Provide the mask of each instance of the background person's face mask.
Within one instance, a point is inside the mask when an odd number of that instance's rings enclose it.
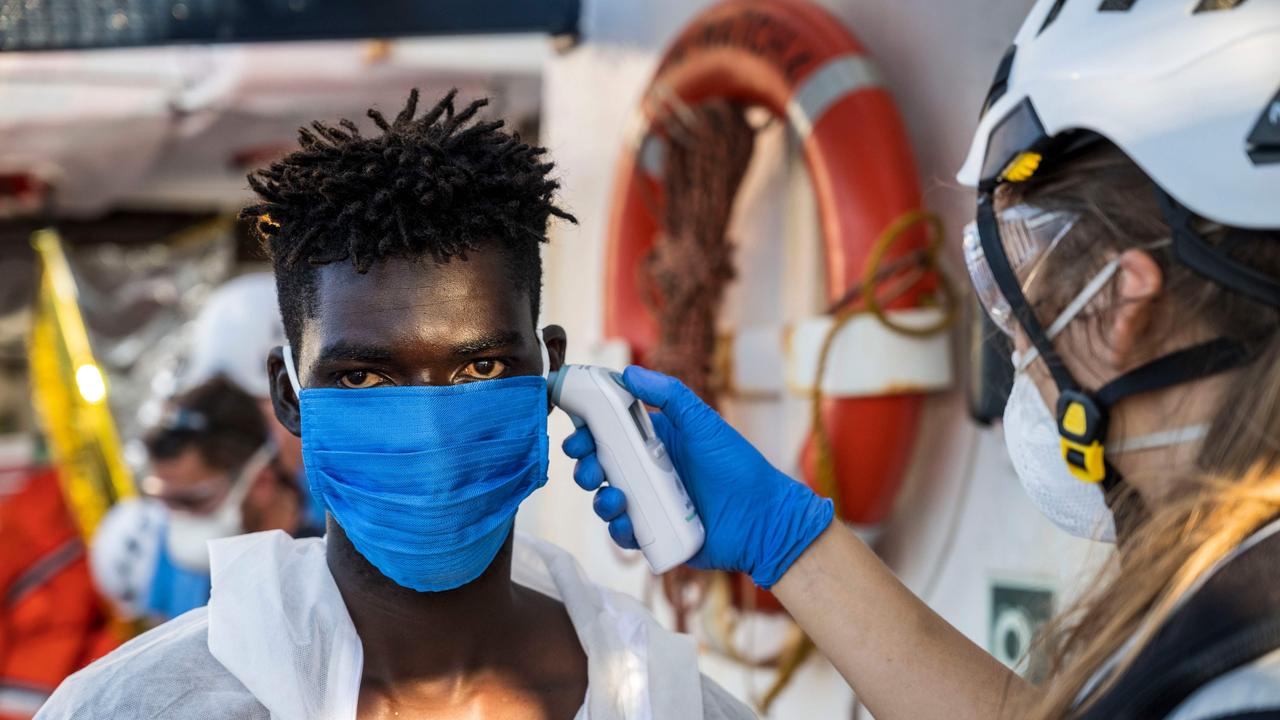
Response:
[[[547,354],[539,331],[544,377],[527,376],[446,386],[390,386],[359,390],[329,388],[299,389],[289,348],[285,347],[285,361],[300,402],[304,466],[313,494],[323,502],[361,555],[397,584],[419,591],[446,591],[472,582],[487,569],[510,533],[520,502],[546,482],[548,455],[547,418]]]
[[[246,462],[244,467],[233,480],[231,488],[220,504],[212,512],[199,514],[170,509],[166,529],[166,544],[169,555],[175,564],[185,569],[208,573],[210,565],[207,543],[211,540],[238,535],[244,533],[242,505],[249,488],[260,473],[270,461],[274,450],[270,445],[264,445]]]

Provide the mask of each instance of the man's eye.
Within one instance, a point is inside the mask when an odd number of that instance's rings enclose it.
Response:
[[[503,361],[490,359],[488,360],[479,360],[471,362],[464,370],[464,374],[468,379],[483,380],[489,380],[497,378],[505,372],[507,366]]]
[[[385,380],[378,374],[362,370],[357,370],[345,373],[339,378],[340,385],[345,388],[354,389],[366,389],[379,386],[385,383]]]

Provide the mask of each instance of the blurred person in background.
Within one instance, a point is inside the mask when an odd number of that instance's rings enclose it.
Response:
[[[295,485],[303,499],[300,536],[318,536],[324,534],[324,507],[310,495],[303,468],[300,439],[288,431],[277,419],[271,405],[269,384],[265,368],[270,351],[285,343],[285,335],[277,304],[275,280],[270,272],[255,272],[238,276],[224,283],[212,292],[192,323],[191,350],[179,383],[179,389],[187,389],[220,375],[257,401],[269,436],[277,452],[276,465]]]
[[[271,529],[298,532],[301,518],[300,497],[288,473],[280,467],[257,402],[225,377],[217,376],[169,401],[158,424],[144,436],[152,471],[139,483],[143,497],[118,503],[104,519],[92,542],[91,559],[96,581],[125,616],[164,621],[207,603],[210,591],[209,540]]]

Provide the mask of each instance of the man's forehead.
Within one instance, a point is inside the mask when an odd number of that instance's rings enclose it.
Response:
[[[316,303],[305,334],[316,335],[322,346],[335,343],[376,345],[424,341],[454,345],[533,328],[528,292],[511,282],[504,255],[498,251],[480,251],[441,264],[429,260],[393,259],[378,262],[365,273],[358,273],[348,262],[322,266],[317,273]]]

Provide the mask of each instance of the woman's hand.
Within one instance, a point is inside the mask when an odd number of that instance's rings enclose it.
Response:
[[[678,379],[633,365],[625,370],[623,381],[630,393],[659,411],[650,415],[659,438],[663,442],[699,514],[707,534],[704,546],[687,564],[697,568],[745,572],[762,588],[770,588],[832,521],[832,501],[821,498],[771,465],[754,447]],[[609,524],[610,535],[622,548],[637,549],[624,493],[608,485],[588,428],[578,429],[563,445],[566,454],[578,460],[573,477],[586,490],[597,490],[594,506],[596,513]]]

